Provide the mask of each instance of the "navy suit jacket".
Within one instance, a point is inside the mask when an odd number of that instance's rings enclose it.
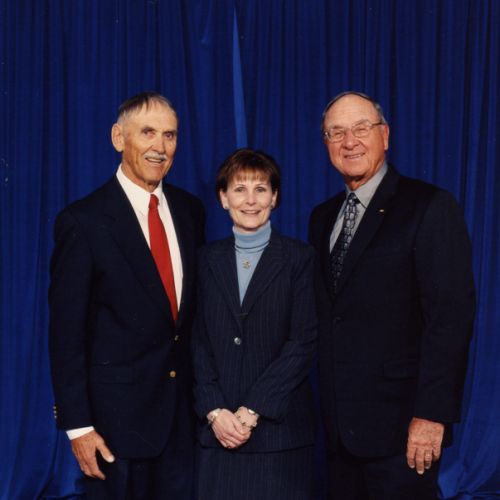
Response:
[[[189,422],[189,400],[191,377],[189,350],[190,334],[194,313],[196,252],[203,239],[204,212],[200,201],[192,195],[165,183],[164,190],[172,216],[180,248],[183,267],[183,286],[178,319],[174,325],[168,300],[149,248],[132,207],[117,179],[113,177],[109,182],[85,198],[72,204],[58,215],[55,226],[55,246],[51,262],[51,282],[49,294],[50,316],[49,346],[58,428],[69,429],[93,425],[104,438],[113,453],[121,459],[156,456],[163,448],[169,435],[174,416]]]
[[[401,176],[391,166],[374,195],[354,236],[346,257],[336,296],[332,295],[328,284],[330,235],[345,197],[343,192],[315,208],[310,218],[310,240],[321,256],[317,284],[320,322],[319,339],[320,397],[329,446],[334,449],[339,439],[350,452],[359,456],[383,456],[405,452],[408,426],[412,416],[444,423],[459,421],[461,399],[474,312],[474,289],[471,265],[471,249],[466,227],[458,205],[449,193],[429,184]]]
[[[252,277],[243,301],[240,305],[234,243],[233,237],[210,244],[199,252],[199,305],[193,333],[193,349],[195,377],[195,402],[199,420],[198,438],[202,446],[215,448],[220,446],[207,422],[206,415],[215,408],[226,408],[233,412],[240,406],[251,408],[260,414],[258,425],[249,441],[235,452],[263,452],[290,449],[312,444],[315,434],[313,399],[308,375],[315,352],[317,332],[317,323],[313,283],[314,250],[300,242],[282,236],[273,231],[268,245],[264,250]]]

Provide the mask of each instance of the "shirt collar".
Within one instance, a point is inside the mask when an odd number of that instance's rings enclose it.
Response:
[[[116,176],[127,197],[135,209],[147,216],[149,209],[149,205],[151,194],[155,194],[159,200],[159,206],[161,207],[165,203],[162,188],[162,183],[161,181],[152,193],[151,193],[142,188],[130,180],[123,172],[121,163],[116,173]]]
[[[346,197],[352,192],[354,192],[362,205],[366,209],[370,202],[380,183],[387,172],[388,168],[386,161],[384,161],[382,167],[377,171],[375,175],[371,178],[364,184],[354,191],[351,191],[346,185]]]
[[[235,239],[235,245],[236,249],[245,252],[245,251],[260,250],[264,248],[269,242],[271,235],[271,223],[269,219],[264,225],[254,232],[248,233],[242,233],[237,231],[233,225],[233,232]]]

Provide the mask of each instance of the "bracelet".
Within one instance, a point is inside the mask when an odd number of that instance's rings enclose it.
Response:
[[[209,423],[208,421],[209,426],[213,426],[212,425],[215,421],[219,415],[222,410],[219,408],[213,410],[208,414],[208,418],[207,416]]]
[[[245,407],[246,408],[248,414],[257,418],[256,419],[260,418],[259,417],[259,414],[253,410],[249,409],[250,408]],[[245,422],[242,422],[243,427],[244,426],[248,426],[250,429],[251,430],[255,429],[257,426],[257,421],[252,425],[250,425]],[[241,422],[241,419],[239,415],[237,415],[238,420]],[[238,411],[243,408],[245,408],[244,407],[240,407],[239,406]]]
[[[259,414],[255,411],[247,407],[240,406],[238,409],[239,410],[243,408],[245,408],[248,414],[249,414],[256,417],[257,418],[259,418]]]

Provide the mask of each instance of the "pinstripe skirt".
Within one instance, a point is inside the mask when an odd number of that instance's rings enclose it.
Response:
[[[196,485],[196,500],[313,500],[315,496],[315,477],[314,447],[310,446],[296,449],[265,453],[239,453],[233,450],[228,450],[221,448],[204,448],[198,445],[197,450]]]

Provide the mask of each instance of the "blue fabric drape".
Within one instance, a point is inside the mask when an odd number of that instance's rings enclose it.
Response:
[[[209,240],[229,234],[230,224],[212,192],[216,167],[234,148],[246,145],[264,149],[276,157],[283,170],[283,204],[274,216],[274,224],[286,234],[305,238],[309,209],[341,188],[340,180],[329,163],[318,133],[322,107],[336,93],[350,88],[370,93],[383,104],[391,129],[390,160],[405,174],[433,182],[453,192],[462,205],[472,237],[478,298],[476,329],[472,343],[464,401],[463,422],[455,428],[455,444],[444,453],[440,481],[443,497],[467,499],[500,497],[500,284],[500,207],[495,195],[500,191],[499,91],[500,3],[496,0],[248,0],[0,0],[0,277],[0,389],[0,499],[63,498],[81,493],[80,475],[64,434],[54,430],[47,350],[47,312],[48,262],[52,246],[52,227],[55,214],[69,202],[90,192],[114,173],[119,159],[108,140],[119,102],[140,90],[157,90],[171,98],[180,116],[179,148],[169,180],[200,196],[207,207]]]

